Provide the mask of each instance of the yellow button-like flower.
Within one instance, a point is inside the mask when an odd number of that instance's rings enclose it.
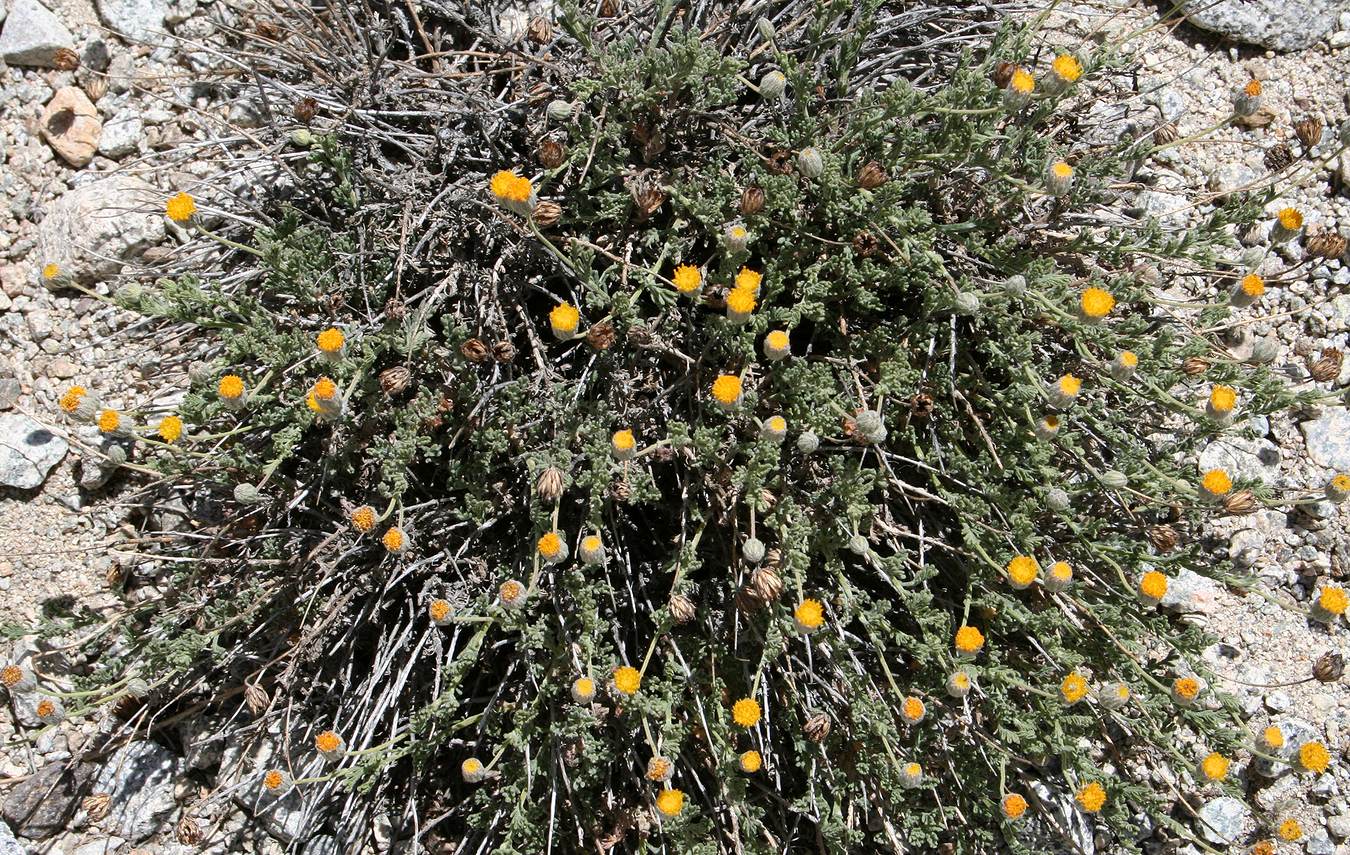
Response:
[[[1319,741],[1310,741],[1302,745],[1298,751],[1298,758],[1299,764],[1302,768],[1315,774],[1322,774],[1328,769],[1331,758],[1328,749]]]
[[[66,414],[74,414],[79,408],[81,402],[87,393],[86,388],[81,386],[72,386],[63,394],[59,400],[59,406]]]
[[[619,460],[630,460],[636,453],[636,439],[630,428],[614,432],[611,438],[611,451],[614,457]]]
[[[675,288],[683,294],[692,294],[698,291],[702,285],[702,275],[698,268],[691,265],[681,265],[675,268],[672,278]]]
[[[240,376],[233,374],[227,374],[220,378],[217,389],[219,396],[226,401],[237,401],[241,399],[244,393],[244,382]]]
[[[170,415],[162,418],[159,423],[157,429],[157,433],[164,442],[171,444],[177,441],[182,436],[183,430],[183,422],[177,415]]]
[[[1107,794],[1099,782],[1092,782],[1076,791],[1075,799],[1085,812],[1096,813],[1100,811],[1107,801]]]
[[[316,339],[316,347],[323,354],[327,356],[335,356],[341,353],[346,343],[345,335],[338,328],[329,328],[319,333]]]
[[[1298,210],[1292,207],[1287,207],[1282,209],[1278,212],[1277,217],[1280,226],[1287,230],[1292,232],[1297,231],[1302,228],[1304,220],[1302,213]]]
[[[401,528],[394,526],[388,529],[382,537],[382,545],[391,553],[398,554],[406,550],[407,544],[407,537]]]
[[[1350,596],[1344,588],[1334,585],[1325,585],[1322,590],[1317,600],[1317,606],[1332,615],[1339,616],[1345,613],[1350,602]]]
[[[712,388],[712,396],[721,407],[728,409],[735,406],[740,400],[742,393],[742,380],[736,375],[725,374],[719,376],[714,382]]]
[[[376,523],[376,512],[374,508],[368,505],[364,505],[352,509],[349,515],[349,520],[353,528],[357,531],[363,533],[371,531]]]
[[[536,548],[539,555],[547,561],[560,560],[566,547],[558,533],[554,531],[550,531],[541,536],[537,541]]]
[[[630,666],[619,666],[613,673],[614,686],[622,694],[631,696],[640,690],[642,677],[638,670]]]
[[[1174,680],[1172,687],[1172,695],[1174,700],[1183,704],[1193,703],[1198,697],[1202,687],[1200,681],[1193,677],[1181,677]]]
[[[191,195],[181,191],[167,200],[165,210],[167,217],[176,223],[183,224],[188,222],[196,212],[195,200]]]
[[[1089,688],[1086,679],[1080,674],[1076,672],[1070,672],[1063,680],[1060,687],[1061,696],[1066,703],[1070,705],[1074,704],[1086,697]]]
[[[495,173],[490,180],[490,189],[492,193],[499,201],[504,202],[524,203],[529,201],[533,192],[532,184],[529,179],[517,175],[512,171],[502,170]]]
[[[578,309],[567,302],[562,302],[552,309],[549,316],[552,331],[555,337],[562,340],[571,339],[577,332],[580,318]]]
[[[596,686],[594,681],[588,677],[579,677],[573,683],[571,689],[571,694],[574,700],[578,703],[586,704],[592,701],[596,693]]]
[[[807,634],[816,631],[823,625],[824,620],[823,605],[815,599],[806,598],[794,609],[794,621],[799,633]]]
[[[1039,565],[1033,557],[1023,555],[1019,555],[1010,560],[1006,566],[1005,570],[1010,583],[1015,589],[1025,589],[1035,582],[1039,574]]]
[[[1048,193],[1053,196],[1062,196],[1068,193],[1071,188],[1075,170],[1066,162],[1061,160],[1051,163],[1048,167],[1046,173],[1046,188]]]
[[[342,752],[345,746],[341,736],[329,729],[318,734],[315,738],[315,747],[318,752],[328,758],[330,758]]]
[[[743,698],[735,702],[732,709],[733,719],[737,725],[747,728],[755,726],[761,718],[761,708],[758,702],[750,698]]]
[[[1095,287],[1090,287],[1083,292],[1080,298],[1080,307],[1083,315],[1088,319],[1099,320],[1111,312],[1115,304],[1115,298],[1106,290]]]
[[[1023,817],[1028,807],[1027,801],[1022,795],[1015,793],[1005,795],[1001,802],[1001,809],[1005,818],[1015,821]]]
[[[477,783],[486,779],[487,775],[487,770],[483,763],[477,758],[473,757],[469,757],[461,763],[461,775],[464,781],[468,783]]]
[[[1281,728],[1275,725],[1271,725],[1264,728],[1261,733],[1260,740],[1261,746],[1269,751],[1280,751],[1285,747],[1286,743],[1285,737]]]
[[[779,361],[790,355],[790,340],[787,331],[775,330],[768,333],[765,339],[763,348],[766,358],[772,361]]]
[[[1222,469],[1215,468],[1208,471],[1203,475],[1201,482],[1202,491],[1210,497],[1220,497],[1230,492],[1232,488],[1232,481],[1229,475]]]
[[[1212,752],[1201,761],[1201,771],[1204,777],[1211,781],[1221,781],[1226,778],[1231,764],[1231,760],[1216,752]]]
[[[1299,822],[1291,817],[1281,822],[1277,829],[1277,833],[1281,840],[1288,842],[1294,842],[1300,839],[1303,835],[1303,831]]]
[[[453,606],[446,600],[441,598],[431,599],[428,605],[428,616],[432,621],[438,625],[443,625],[449,622],[453,614]]]
[[[1062,591],[1068,587],[1073,580],[1073,573],[1071,565],[1064,561],[1059,561],[1052,564],[1049,570],[1044,584],[1047,590],[1053,593]]]
[[[907,696],[903,701],[901,707],[902,716],[906,722],[912,725],[920,723],[926,717],[926,706],[921,699],[915,696]]]
[[[755,294],[748,289],[737,288],[732,290],[726,299],[727,318],[734,322],[745,322],[756,307]]]
[[[734,290],[745,290],[750,292],[754,296],[758,295],[762,281],[762,274],[746,267],[741,267],[737,274],[734,285]]]
[[[61,274],[61,269],[59,265],[55,263],[46,263],[41,270],[41,276],[44,281],[50,282],[56,279]]]
[[[1051,65],[1052,71],[1057,77],[1068,83],[1076,82],[1081,77],[1083,70],[1080,62],[1070,54],[1060,54],[1053,60]]]
[[[112,433],[118,430],[121,424],[121,417],[119,413],[112,409],[104,409],[99,415],[97,421],[97,425],[100,431],[104,433]]]
[[[682,811],[685,799],[684,793],[676,788],[670,788],[662,791],[656,798],[656,806],[661,813],[669,817],[675,817]]]
[[[1213,387],[1209,398],[1208,407],[1213,413],[1222,414],[1231,413],[1235,407],[1237,398],[1236,390],[1231,387],[1223,385]]]
[[[1032,94],[1035,86],[1035,80],[1033,75],[1025,69],[1018,67],[1014,71],[1009,80],[1008,88],[1019,95],[1026,96]]]
[[[762,766],[762,756],[758,751],[752,750],[747,750],[739,755],[738,761],[741,771],[752,774],[760,770]]]
[[[1240,281],[1240,290],[1248,297],[1254,299],[1258,298],[1264,295],[1266,287],[1262,277],[1254,273],[1251,273],[1244,276]]]
[[[517,580],[507,580],[500,585],[498,601],[504,607],[510,609],[517,609],[525,604],[528,592],[526,586]]]
[[[985,643],[985,637],[977,628],[970,626],[961,626],[954,636],[954,646],[959,653],[969,656],[977,654],[983,647]]]
[[[281,770],[273,769],[268,771],[263,775],[262,784],[265,789],[272,792],[278,791],[284,787],[287,781],[288,776]]]

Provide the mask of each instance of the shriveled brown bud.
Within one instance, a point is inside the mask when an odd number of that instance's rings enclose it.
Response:
[[[489,353],[487,348],[481,340],[477,338],[471,338],[462,343],[460,350],[462,356],[469,361],[479,363],[486,362],[489,358]]]
[[[1347,239],[1338,233],[1328,231],[1317,234],[1306,239],[1304,243],[1305,254],[1310,258],[1337,259],[1344,255],[1347,249]]]
[[[553,30],[551,22],[544,16],[536,15],[528,22],[526,34],[530,41],[538,45],[544,45],[553,40]]]
[[[544,139],[539,142],[536,154],[537,158],[541,165],[548,169],[554,169],[562,165],[566,156],[566,150],[563,144],[553,139]]]
[[[184,811],[176,825],[175,834],[179,843],[185,846],[196,846],[201,843],[204,837],[199,821],[190,811]]]
[[[870,231],[864,230],[856,233],[852,241],[852,246],[855,253],[861,257],[867,258],[877,255],[880,250],[880,242],[876,236]]]
[[[760,501],[762,506],[765,511],[771,510],[776,505],[777,499],[776,495],[772,492],[765,488],[760,490]]]
[[[636,207],[639,220],[645,220],[661,208],[667,198],[666,192],[657,179],[650,175],[644,175],[629,182],[628,187],[632,199]]]
[[[1263,163],[1268,171],[1277,172],[1284,169],[1293,162],[1295,158],[1289,146],[1283,143],[1278,143],[1266,151],[1263,158]]]
[[[1173,526],[1165,524],[1151,526],[1148,532],[1149,540],[1159,553],[1167,553],[1176,548],[1180,540],[1179,534]]]
[[[763,210],[765,203],[765,194],[762,188],[755,186],[745,188],[742,192],[740,202],[740,210],[742,214],[747,216],[757,214]]]
[[[561,497],[564,487],[564,473],[558,467],[550,465],[542,470],[536,480],[535,487],[535,492],[539,499],[546,504],[556,503]]]
[[[119,561],[113,561],[108,568],[105,574],[105,580],[110,588],[117,588],[123,583],[126,577],[126,572],[124,567]]]
[[[994,85],[997,89],[1002,90],[1006,88],[1011,80],[1013,75],[1017,69],[1017,64],[1007,61],[999,61],[995,66],[991,74],[991,79]]]
[[[746,614],[750,614],[756,611],[765,604],[763,600],[759,598],[751,588],[746,587],[738,590],[735,599],[735,603],[738,610]]]
[[[627,502],[631,496],[632,491],[631,486],[626,479],[621,479],[612,484],[610,488],[611,497],[618,502]]]
[[[1318,117],[1308,116],[1294,122],[1294,131],[1303,149],[1305,158],[1320,141],[1323,133],[1323,123]]]
[[[613,324],[608,320],[594,325],[587,331],[586,340],[588,345],[597,350],[601,351],[609,349],[614,343],[617,338]]]
[[[609,18],[616,17],[619,13],[619,4],[618,0],[601,0],[598,11],[598,16],[602,18]]]
[[[106,76],[99,74],[91,74],[83,81],[82,86],[90,101],[96,103],[107,94],[108,84]]]
[[[752,574],[750,582],[750,589],[754,592],[755,596],[764,602],[773,602],[781,596],[784,586],[782,579],[775,570],[767,566],[761,566]]]
[[[256,683],[248,683],[245,687],[244,695],[246,704],[252,714],[256,716],[262,713],[270,705],[270,697],[267,691],[260,685]]]
[[[627,336],[627,341],[640,348],[651,346],[655,339],[650,329],[642,324],[635,324],[628,329]]]
[[[1198,376],[1202,375],[1208,370],[1210,363],[1205,359],[1198,357],[1187,357],[1182,364],[1182,370],[1188,376]]]
[[[79,68],[80,64],[80,56],[73,49],[62,47],[53,52],[52,63],[57,70],[64,71],[73,71]]]
[[[1315,382],[1324,383],[1335,381],[1340,375],[1344,357],[1341,351],[1335,348],[1324,348],[1317,359],[1308,358],[1307,365],[1310,375]]]
[[[858,185],[865,189],[874,189],[884,184],[890,179],[883,166],[877,161],[873,160],[868,162],[860,171],[857,180]]]
[[[544,201],[537,204],[531,213],[533,220],[542,228],[550,228],[560,220],[563,210],[558,203],[550,201]]]
[[[1330,683],[1338,680],[1344,675],[1344,658],[1342,654],[1332,651],[1328,651],[1319,657],[1314,664],[1313,675],[1319,682]]]
[[[809,718],[804,725],[804,732],[807,738],[813,742],[819,743],[824,741],[829,735],[831,727],[829,716],[824,713],[817,713]]]
[[[407,390],[412,380],[412,375],[409,369],[402,365],[389,367],[379,374],[379,381],[382,391],[389,397],[397,396]]]
[[[1223,503],[1226,513],[1233,515],[1245,515],[1254,512],[1259,504],[1254,494],[1249,490],[1240,490],[1228,494],[1224,498]]]
[[[696,616],[696,608],[693,602],[686,595],[676,593],[672,595],[669,602],[669,606],[672,617],[678,624],[683,624],[693,620]]]
[[[1179,139],[1179,134],[1174,124],[1170,122],[1164,122],[1155,128],[1152,133],[1153,144],[1159,146],[1165,146]]]
[[[400,299],[396,297],[391,297],[386,302],[384,309],[384,313],[389,319],[397,321],[406,317],[407,311],[405,303]]]
[[[86,814],[90,821],[97,822],[108,815],[111,798],[109,793],[97,792],[86,797],[81,800],[81,808]]]
[[[315,98],[307,96],[299,100],[295,105],[293,109],[293,116],[297,121],[306,125],[313,121],[317,114],[319,105]]]
[[[517,349],[510,341],[504,340],[499,340],[492,345],[492,356],[499,364],[509,364],[515,360],[517,353]]]

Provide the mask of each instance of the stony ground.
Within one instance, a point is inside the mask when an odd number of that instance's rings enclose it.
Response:
[[[230,90],[194,82],[214,60],[208,48],[233,27],[250,25],[249,12],[220,0],[51,0],[0,0],[0,186],[8,215],[0,217],[0,580],[6,622],[29,623],[79,607],[100,621],[116,614],[118,574],[138,565],[127,515],[144,512],[134,481],[108,467],[97,434],[57,419],[56,398],[76,382],[113,405],[153,409],[183,343],[152,338],[129,316],[102,302],[114,273],[136,274],[174,250],[176,236],[157,212],[167,190],[188,187],[215,166],[161,155],[202,138],[211,121],[253,125],[258,110]],[[1142,65],[1111,80],[1124,92],[1123,109],[1084,117],[1084,144],[1101,134],[1142,133],[1169,121],[1181,137],[1209,128],[1228,115],[1231,92],[1254,76],[1265,83],[1264,109],[1244,125],[1225,128],[1140,167],[1125,216],[1157,215],[1168,228],[1183,228],[1219,196],[1268,176],[1267,151],[1283,142],[1299,160],[1286,191],[1271,209],[1293,204],[1307,213],[1310,229],[1350,232],[1350,154],[1333,155],[1350,103],[1350,7],[1319,1],[1225,3],[1191,4],[1199,27],[1158,28],[1155,8],[1074,4],[1058,6],[1051,28],[1066,45],[1112,41],[1132,32]],[[1313,782],[1287,775],[1269,782],[1245,770],[1250,804],[1207,793],[1190,801],[1208,821],[1197,825],[1217,851],[1235,850],[1285,816],[1299,819],[1307,835],[1281,851],[1350,854],[1350,691],[1311,678],[1314,660],[1328,651],[1350,656],[1346,633],[1309,625],[1278,603],[1306,599],[1321,580],[1343,577],[1350,566],[1350,510],[1309,500],[1296,515],[1270,510],[1219,520],[1207,534],[1218,553],[1251,570],[1260,583],[1246,595],[1195,576],[1176,585],[1168,604],[1207,625],[1219,641],[1209,652],[1228,689],[1244,698],[1255,728],[1272,721],[1324,737],[1338,758],[1334,771]],[[198,740],[190,725],[165,732],[179,754],[153,742],[135,742],[100,763],[70,767],[66,760],[113,724],[86,720],[23,747],[14,737],[32,723],[32,711],[15,704],[0,720],[1,855],[281,851],[303,817],[274,809],[258,823],[228,795],[244,760]],[[1271,249],[1268,233],[1243,235],[1251,254],[1233,265],[1253,265],[1274,284],[1251,325],[1231,330],[1233,352],[1244,356],[1267,337],[1277,344],[1275,360],[1295,387],[1309,382],[1305,356],[1350,346],[1350,258],[1304,261],[1295,246]],[[1332,409],[1273,419],[1252,418],[1205,457],[1262,481],[1278,496],[1316,493],[1334,471],[1350,471],[1350,416]],[[53,261],[91,290],[50,290],[39,283],[40,268]],[[1309,153],[1294,139],[1293,122],[1311,115],[1329,127]],[[1143,826],[1139,841],[1146,852],[1197,852],[1168,844],[1165,833]],[[1106,851],[1084,822],[1068,822],[1082,852]],[[74,782],[109,799],[84,803],[70,793]],[[311,855],[338,851],[321,837],[302,849]],[[33,650],[25,637],[0,658],[21,658]],[[1322,389],[1350,384],[1349,361],[1335,381]],[[1187,281],[1178,288],[1205,295],[1207,284]],[[1162,779],[1158,783],[1198,791],[1193,783]],[[1216,32],[1276,48],[1224,41]]]

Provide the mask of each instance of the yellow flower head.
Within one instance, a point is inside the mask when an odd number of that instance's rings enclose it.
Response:
[[[1311,741],[1303,744],[1299,749],[1298,758],[1300,766],[1306,770],[1320,775],[1327,770],[1331,758],[1328,750],[1321,742]]]
[[[1261,297],[1265,293],[1266,287],[1263,278],[1253,272],[1244,276],[1240,281],[1240,287],[1243,293],[1253,299]]]
[[[725,374],[719,376],[712,385],[712,395],[718,403],[724,406],[730,406],[738,401],[742,393],[742,380],[736,375]]]
[[[1051,66],[1054,73],[1066,82],[1073,83],[1081,77],[1083,70],[1080,62],[1070,54],[1059,54],[1052,62]]]
[[[1091,782],[1077,791],[1075,795],[1076,802],[1088,813],[1097,813],[1102,809],[1107,799],[1106,790],[1097,782]]]
[[[342,742],[341,737],[334,731],[329,730],[319,733],[315,738],[315,746],[318,751],[327,754],[335,751],[341,746]]]
[[[1063,561],[1054,562],[1049,571],[1050,578],[1056,582],[1062,583],[1066,583],[1072,580],[1073,576],[1071,565],[1067,562]]]
[[[406,547],[406,538],[402,530],[399,527],[395,526],[389,528],[382,537],[382,544],[389,552],[396,553],[400,552]]]
[[[340,352],[345,344],[345,337],[343,333],[336,328],[329,328],[319,333],[316,339],[316,346],[322,353],[331,355]]]
[[[1292,842],[1299,840],[1303,835],[1303,830],[1297,820],[1290,818],[1281,822],[1277,830],[1277,834],[1283,841]]]
[[[1244,86],[1243,91],[1246,96],[1254,98],[1259,97],[1262,93],[1262,85],[1258,79],[1252,79]]]
[[[537,551],[542,557],[550,559],[559,555],[563,547],[563,543],[559,535],[555,531],[550,531],[541,536],[537,542]]]
[[[684,793],[675,787],[661,791],[656,798],[656,806],[661,813],[669,817],[677,816],[683,809],[685,798]]]
[[[775,330],[768,333],[765,340],[766,348],[772,352],[779,353],[787,351],[790,346],[790,340],[787,332],[780,330]]]
[[[916,724],[922,721],[926,714],[926,706],[920,698],[913,696],[907,696],[902,703],[901,710],[903,718],[910,724]]]
[[[191,219],[196,211],[195,199],[183,191],[167,199],[165,211],[168,218],[177,223],[185,223]]]
[[[110,409],[105,409],[98,415],[97,424],[101,432],[106,433],[110,433],[115,431],[120,427],[121,419],[120,415],[117,411]]]
[[[735,702],[732,709],[733,719],[737,725],[747,728],[755,726],[761,718],[761,708],[758,702],[750,698],[743,698]]]
[[[355,508],[350,512],[349,520],[353,528],[362,533],[366,533],[373,529],[376,522],[376,512],[374,508],[368,505],[364,505]]]
[[[1300,211],[1292,207],[1287,207],[1278,211],[1277,218],[1280,225],[1285,229],[1289,231],[1296,231],[1303,227],[1303,216]]]
[[[1061,695],[1066,703],[1073,704],[1083,699],[1088,694],[1088,685],[1086,680],[1080,673],[1072,672],[1063,679],[1060,687]]]
[[[1106,290],[1095,287],[1090,287],[1083,292],[1080,299],[1080,306],[1083,313],[1087,318],[1100,319],[1106,316],[1114,308],[1115,298]]]
[[[1209,399],[1209,407],[1214,411],[1220,413],[1229,413],[1235,408],[1237,396],[1236,390],[1229,386],[1219,385],[1212,389]]]
[[[482,761],[474,757],[471,757],[464,760],[461,764],[461,775],[464,780],[469,783],[476,783],[482,781],[486,776],[486,771]]]
[[[1205,492],[1214,496],[1223,496],[1232,490],[1232,482],[1230,476],[1222,469],[1217,468],[1208,471],[1203,475],[1201,484]]]
[[[1331,486],[1336,490],[1344,492],[1350,492],[1350,474],[1340,473],[1331,478]]]
[[[273,769],[266,772],[263,778],[263,784],[264,788],[270,791],[275,791],[281,788],[285,782],[285,775],[282,771]]]
[[[432,621],[439,623],[448,620],[452,612],[452,605],[445,599],[438,598],[430,601],[428,605],[428,615]]]
[[[1074,173],[1073,169],[1066,161],[1055,161],[1050,168],[1051,174],[1058,179],[1067,179],[1072,177]]]
[[[170,415],[162,418],[159,423],[157,429],[157,433],[164,442],[171,444],[175,442],[182,436],[183,430],[183,422],[178,416]]]
[[[755,293],[748,289],[736,288],[731,291],[726,300],[727,309],[729,313],[740,315],[750,314],[756,307]]]
[[[959,651],[966,654],[974,654],[979,652],[985,644],[985,639],[983,635],[977,628],[969,626],[961,626],[955,635],[954,642],[955,648]]]
[[[1025,813],[1028,807],[1027,801],[1022,795],[1015,793],[1010,793],[1003,798],[1001,804],[1001,809],[1003,814],[1007,819],[1014,820],[1020,819]]]
[[[1332,585],[1326,585],[1322,590],[1317,601],[1318,605],[1325,611],[1338,616],[1345,613],[1350,602],[1350,596],[1343,587]]]
[[[35,710],[36,714],[39,719],[45,719],[50,717],[58,711],[55,704],[50,698],[44,698],[37,703]]]
[[[1261,738],[1265,746],[1273,750],[1278,750],[1283,748],[1285,744],[1285,738],[1281,728],[1275,725],[1270,725],[1263,729]]]
[[[55,263],[46,263],[41,270],[41,275],[43,279],[49,281],[57,278],[60,274],[60,266]]]
[[[59,405],[62,410],[68,414],[74,414],[79,408],[81,402],[87,393],[86,388],[81,386],[72,386],[63,394],[59,400]]]
[[[1036,579],[1039,574],[1039,566],[1035,559],[1029,556],[1019,555],[1010,560],[1006,566],[1006,572],[1013,585],[1020,588],[1024,588],[1031,585]]]
[[[673,763],[667,758],[659,756],[654,756],[648,762],[645,776],[649,781],[660,782],[668,781],[673,777],[674,767]]]
[[[614,432],[611,438],[611,446],[617,452],[629,452],[635,449],[635,437],[631,429],[627,429]]]
[[[225,400],[234,401],[240,399],[244,392],[244,382],[240,376],[232,374],[227,374],[220,378],[217,390],[220,397]]]
[[[491,192],[500,200],[521,203],[528,202],[533,192],[532,184],[529,179],[516,175],[513,171],[503,170],[493,174],[490,183]]]
[[[746,290],[757,297],[762,280],[762,274],[746,267],[741,267],[736,276],[734,290]]]
[[[509,580],[500,584],[499,591],[499,597],[502,603],[508,605],[512,605],[517,603],[524,598],[527,592],[525,586],[517,580]]]
[[[1032,93],[1035,85],[1035,81],[1033,75],[1025,69],[1018,67],[1014,71],[1008,83],[1008,87],[1019,95],[1028,95]]]
[[[331,401],[337,394],[337,387],[333,380],[327,377],[320,377],[314,384],[311,389],[311,393],[317,401],[326,402]]]
[[[620,666],[613,671],[614,686],[620,693],[630,696],[638,692],[641,686],[641,674],[637,669],[630,666]]]
[[[1200,684],[1197,679],[1190,677],[1181,677],[1174,680],[1172,688],[1174,694],[1181,699],[1188,701],[1194,700],[1198,695],[1200,691]]]
[[[672,279],[675,286],[678,291],[685,294],[690,294],[698,290],[702,283],[702,277],[698,268],[691,265],[681,265],[675,268]]]
[[[794,618],[799,627],[803,628],[807,631],[814,631],[823,625],[824,617],[822,604],[814,599],[806,598],[794,609]]]
[[[760,770],[762,766],[762,757],[758,751],[752,750],[748,750],[739,755],[739,768],[744,772],[752,774]]]
[[[1201,764],[1201,772],[1209,781],[1221,781],[1225,779],[1232,761],[1217,752],[1212,752],[1204,758]]]
[[[596,692],[596,687],[594,681],[588,677],[579,677],[572,683],[572,695],[575,700],[580,703],[588,703],[594,696]]]
[[[579,326],[579,310],[567,302],[562,302],[552,309],[549,316],[551,325],[556,334],[574,334]]]
[[[1057,390],[1060,395],[1066,398],[1071,398],[1076,397],[1081,389],[1082,382],[1080,378],[1066,374],[1059,378],[1057,382]]]
[[[1126,350],[1119,353],[1117,359],[1122,366],[1132,369],[1138,367],[1138,358],[1137,354],[1131,351]]]
[[[765,425],[769,431],[776,433],[782,433],[786,431],[787,425],[785,418],[780,415],[774,415],[765,421]]]

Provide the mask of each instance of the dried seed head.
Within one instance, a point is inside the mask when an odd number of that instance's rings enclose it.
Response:
[[[1322,350],[1320,356],[1314,360],[1310,355],[1307,359],[1307,366],[1312,379],[1316,382],[1322,383],[1333,382],[1339,377],[1344,359],[1343,354],[1339,349],[1330,347]]]
[[[108,82],[106,76],[98,74],[91,74],[84,81],[82,85],[84,90],[90,101],[96,103],[107,94],[108,88]]]
[[[307,96],[299,100],[295,105],[293,109],[293,115],[296,121],[307,125],[313,121],[317,114],[319,105],[315,98]]]
[[[492,345],[492,356],[498,363],[505,364],[513,362],[517,354],[517,349],[510,341],[504,340],[499,340]]]
[[[537,45],[544,45],[552,41],[553,35],[552,23],[544,16],[536,15],[529,21],[526,32],[527,38]]]
[[[599,351],[607,350],[613,345],[616,339],[616,333],[613,325],[609,320],[592,326],[587,333],[586,340],[589,346]]]
[[[1208,370],[1210,363],[1204,359],[1197,357],[1187,357],[1182,364],[1182,370],[1185,375],[1193,377],[1202,375]]]
[[[855,253],[861,257],[865,258],[874,256],[879,253],[881,246],[879,239],[870,231],[864,230],[856,233],[852,241],[852,246]]]
[[[541,471],[535,483],[535,491],[540,500],[547,504],[556,503],[560,498],[564,488],[564,474],[558,467],[550,465]]]
[[[1240,490],[1225,496],[1223,502],[1225,511],[1232,515],[1245,515],[1253,512],[1258,508],[1258,503],[1253,493],[1248,490]]]
[[[823,742],[829,735],[831,726],[830,719],[826,713],[817,713],[809,718],[804,725],[804,732],[808,739],[817,743]]]
[[[406,306],[402,300],[396,297],[392,297],[387,300],[383,309],[385,315],[391,320],[398,321],[406,317],[407,311]]]
[[[1148,532],[1149,540],[1159,553],[1168,553],[1177,547],[1180,539],[1179,534],[1175,528],[1166,524],[1159,524],[1151,527]]]
[[[270,702],[270,698],[267,692],[261,685],[254,683],[248,683],[245,688],[244,692],[246,704],[252,714],[256,716],[262,713],[268,706]]]
[[[1005,89],[1008,85],[1018,67],[1015,63],[1004,61],[1000,61],[995,66],[991,74],[991,79],[997,89]]]
[[[1154,145],[1161,146],[1167,145],[1179,139],[1179,134],[1174,124],[1170,122],[1164,122],[1155,128],[1152,133],[1152,137]]]
[[[481,340],[477,338],[471,338],[462,343],[460,350],[462,356],[469,361],[477,363],[486,362],[489,358],[489,353],[487,348]]]
[[[566,150],[562,143],[552,139],[544,139],[539,142],[536,153],[537,158],[541,165],[548,169],[556,169],[565,161]]]
[[[1279,172],[1294,162],[1294,156],[1289,146],[1283,143],[1278,143],[1266,151],[1263,158],[1263,162],[1267,170],[1271,172]]]
[[[109,793],[97,792],[86,797],[81,800],[81,808],[86,814],[90,821],[97,822],[106,817],[109,811],[111,798]]]
[[[858,176],[857,182],[860,187],[870,190],[880,186],[888,181],[889,177],[883,166],[877,161],[873,160],[867,163],[861,170]]]
[[[549,228],[558,223],[563,212],[562,208],[558,203],[550,201],[544,201],[537,204],[531,213],[533,220],[542,228]]]
[[[648,174],[631,180],[627,183],[630,195],[636,207],[639,220],[644,220],[648,218],[661,208],[667,198],[666,192],[654,175]]]
[[[784,586],[782,579],[771,566],[762,566],[753,573],[749,585],[749,590],[761,601],[766,603],[775,601],[781,596]]]
[[[675,621],[680,624],[688,623],[696,617],[696,608],[693,602],[686,595],[676,593],[671,596],[669,603],[670,612]]]
[[[1347,239],[1336,232],[1327,231],[1317,234],[1306,239],[1304,244],[1305,254],[1310,258],[1337,259],[1346,254],[1347,246]]]
[[[1342,654],[1332,651],[1328,651],[1319,657],[1314,664],[1313,674],[1316,679],[1323,683],[1329,683],[1337,681],[1344,675],[1344,658]]]
[[[69,48],[61,47],[54,52],[52,59],[52,63],[55,68],[60,71],[73,71],[79,68],[80,64],[80,57],[75,51]]]
[[[745,188],[742,192],[740,202],[740,210],[742,214],[747,216],[757,214],[763,210],[765,203],[765,194],[762,188],[755,186]]]
[[[619,0],[601,0],[598,10],[598,16],[601,18],[609,18],[616,17],[619,13],[620,7]]]
[[[176,826],[175,832],[178,842],[185,846],[196,846],[200,844],[204,836],[200,825],[195,817],[189,811],[184,811]]]
[[[412,380],[412,375],[410,370],[404,366],[393,366],[381,372],[379,376],[379,382],[382,390],[388,397],[394,397],[401,394],[409,388]]]
[[[1301,144],[1305,157],[1321,141],[1324,125],[1320,119],[1312,116],[1307,116],[1295,122],[1294,127],[1295,134]]]

